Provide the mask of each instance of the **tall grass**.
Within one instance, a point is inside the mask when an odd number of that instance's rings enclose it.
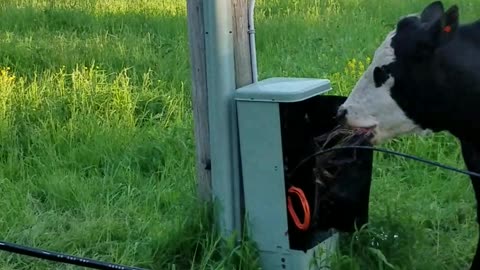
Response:
[[[207,206],[199,205],[195,196],[193,128],[185,1],[107,0],[5,0],[0,2],[0,177],[0,234],[4,240],[124,264],[156,269],[257,269],[258,263],[255,251],[249,243],[238,247],[220,245],[211,225],[212,220]],[[465,269],[473,255],[477,234],[473,193],[467,177],[376,153],[369,228],[343,238],[344,245],[334,261],[335,269],[389,269],[390,265],[397,269]],[[260,77],[280,76],[329,78],[334,86],[334,94],[346,95],[365,68],[376,47],[400,16],[419,11],[428,1],[313,0],[309,1],[257,0],[257,43]],[[455,166],[463,167],[457,142],[447,133],[425,138],[407,137],[390,142],[386,147],[415,154]],[[75,269],[70,267],[0,252],[1,269]],[[461,18],[465,22],[476,17],[475,8],[480,2],[460,0]]]

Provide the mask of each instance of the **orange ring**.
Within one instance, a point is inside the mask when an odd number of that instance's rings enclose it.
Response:
[[[309,228],[310,224],[310,210],[308,202],[302,190],[298,188],[292,186],[288,191],[289,195],[287,199],[288,199],[288,210],[297,228],[303,231],[305,231]],[[290,194],[294,194],[298,196],[300,200],[303,207],[304,213],[304,221],[305,222],[301,223],[293,208],[292,202],[291,199]]]

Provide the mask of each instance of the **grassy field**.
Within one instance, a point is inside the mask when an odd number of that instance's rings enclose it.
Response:
[[[256,269],[255,252],[248,246],[219,250],[218,238],[212,231],[210,215],[195,199],[194,153],[185,1],[177,0],[2,0],[0,4],[0,217],[0,235],[3,240],[129,265],[157,269]],[[371,199],[371,222],[369,230],[344,238],[341,252],[334,261],[335,269],[466,269],[473,255],[477,234],[473,192],[467,177],[394,157],[376,154]],[[419,11],[429,1],[343,0],[257,0],[256,18],[259,77],[282,76],[316,77],[332,79],[335,94],[347,94],[367,64],[376,47],[400,16]],[[464,168],[457,142],[446,133],[426,138],[402,138],[384,146]],[[4,253],[0,253],[0,269],[78,269]],[[459,0],[462,21],[472,21],[480,1]]]

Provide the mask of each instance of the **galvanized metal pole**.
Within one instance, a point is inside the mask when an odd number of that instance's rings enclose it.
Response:
[[[239,153],[236,109],[233,97],[236,89],[232,12],[232,4],[230,0],[209,0],[204,2],[205,41],[207,76],[209,113],[210,141],[212,189],[214,200],[216,204],[216,215],[221,235],[226,238],[235,231],[241,232],[241,201],[240,190],[241,185]]]

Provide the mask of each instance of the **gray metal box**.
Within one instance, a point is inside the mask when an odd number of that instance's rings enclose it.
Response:
[[[288,223],[285,180],[284,156],[282,144],[280,105],[284,103],[296,103],[323,94],[331,90],[330,81],[322,79],[287,78],[271,78],[238,89],[235,96],[237,107],[243,186],[246,217],[248,221],[249,236],[257,245],[260,254],[263,269],[267,270],[288,269],[292,270],[315,269],[329,269],[328,264],[318,265],[320,258],[313,259],[317,256],[326,256],[335,248],[338,235],[332,231],[320,232],[316,244],[305,251],[291,248],[288,233],[289,227]],[[310,268],[314,260],[318,266]]]

